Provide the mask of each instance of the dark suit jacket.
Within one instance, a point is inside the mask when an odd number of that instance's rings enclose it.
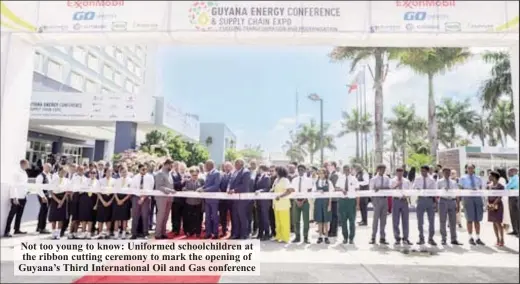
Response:
[[[223,173],[221,174],[220,191],[223,192],[227,192],[227,189],[230,182],[231,177],[231,173]]]
[[[231,178],[230,189],[235,190],[235,192],[240,193],[248,193],[250,189],[250,185],[251,179],[249,170],[243,168],[239,171]]]
[[[218,192],[220,188],[221,178],[220,172],[216,171],[218,170],[213,170],[213,171],[207,174],[203,188],[205,192]]]
[[[261,190],[263,191],[261,192],[269,192],[271,188],[271,178],[266,175],[265,174],[262,178],[258,178],[256,181],[256,183],[255,187],[256,191]]]
[[[183,186],[182,183],[182,177],[179,173],[175,172],[176,173],[172,173],[173,182],[174,186],[174,190],[178,191],[182,191]]]

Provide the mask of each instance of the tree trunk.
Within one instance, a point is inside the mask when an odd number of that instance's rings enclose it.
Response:
[[[359,159],[360,157],[360,153],[359,132],[360,131],[356,130],[356,158]]]
[[[403,129],[402,137],[403,137],[402,154],[402,165],[404,165],[406,160],[406,152],[407,140],[406,129]]]
[[[375,135],[374,134],[375,142],[375,161],[376,165],[383,162],[384,131],[383,126],[383,88],[383,71],[384,65],[383,52],[377,47],[374,54],[375,60],[374,84],[375,94],[374,98],[375,103],[374,108],[374,113]]]
[[[434,78],[433,74],[428,74],[428,123],[429,121],[428,132],[429,140],[431,144],[431,155],[435,160],[437,157],[437,150],[438,146],[437,135],[436,109],[433,85],[433,78]]]
[[[364,137],[365,151],[365,165],[367,166],[369,164],[368,147],[368,140],[367,133],[364,133]]]

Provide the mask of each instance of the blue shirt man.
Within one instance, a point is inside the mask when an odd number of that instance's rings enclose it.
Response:
[[[519,210],[520,206],[519,201],[520,201],[518,196],[509,196],[508,200],[510,219],[511,217],[512,232],[508,233],[511,235],[515,235],[518,236],[520,229]],[[514,167],[509,169],[508,174],[510,178],[506,186],[506,190],[516,190],[518,193],[519,187],[519,181],[518,168]]]
[[[470,239],[469,240],[470,245],[485,245],[480,239],[480,222],[482,221],[484,212],[484,205],[483,198],[479,196],[471,197],[464,197],[463,202],[465,210],[465,214],[467,223],[467,228]],[[467,174],[462,177],[459,181],[459,185],[460,185],[462,189],[473,190],[478,190],[483,189],[484,185],[482,179],[475,174],[475,165],[467,165]],[[473,235],[473,226],[475,229],[476,235]]]

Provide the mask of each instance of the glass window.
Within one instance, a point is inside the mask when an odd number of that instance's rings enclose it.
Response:
[[[47,72],[47,76],[50,78],[55,80],[59,82],[62,82],[62,65],[59,63],[55,61],[51,60],[48,61]]]
[[[55,48],[65,54],[69,53],[67,52],[67,48],[63,46],[54,46]]]
[[[133,71],[131,72],[135,72],[135,65],[133,61],[132,60],[128,60],[127,62],[127,66],[128,70]]]
[[[120,49],[116,49],[115,51],[115,55],[116,59],[120,64],[124,65],[124,57],[123,53]]]
[[[38,52],[37,51],[34,55],[34,70],[40,73],[42,73],[43,69],[43,55]]]
[[[105,88],[104,89],[103,87],[101,92],[106,94],[111,93],[112,93],[109,89]]]
[[[108,55],[113,56],[114,56],[114,54],[115,50],[113,46],[106,46],[105,49],[105,51]]]
[[[89,68],[97,71],[99,66],[98,65],[98,58],[95,56],[89,53],[87,57],[87,65]]]
[[[136,54],[138,58],[142,60],[143,58],[143,51],[141,47],[137,46],[136,49]]]
[[[128,92],[133,93],[133,84],[130,80],[126,80],[125,84],[125,88]]]
[[[83,91],[84,91],[83,84],[84,84],[84,80],[83,76],[75,72],[71,72],[70,81],[70,86],[78,90]]]
[[[85,64],[86,56],[86,52],[83,48],[77,47],[73,47],[72,55],[75,60],[83,64]]]
[[[107,78],[111,80],[113,79],[114,71],[114,69],[108,65],[105,64],[103,70],[103,75]]]
[[[138,94],[140,89],[139,86],[135,85],[134,85],[133,89],[133,93]]]
[[[94,81],[86,79],[86,92],[93,93],[98,92],[98,86]]]
[[[122,76],[119,72],[115,72],[114,75],[114,81],[117,85],[122,86]]]
[[[140,78],[142,76],[141,73],[141,68],[139,66],[135,66],[135,70],[134,73]]]

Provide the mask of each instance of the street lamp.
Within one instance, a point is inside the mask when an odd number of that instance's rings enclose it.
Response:
[[[320,140],[320,160],[322,166],[324,162],[324,130],[323,111],[323,100],[320,96],[315,93],[308,94],[308,98],[313,101],[319,101],[320,105]]]

